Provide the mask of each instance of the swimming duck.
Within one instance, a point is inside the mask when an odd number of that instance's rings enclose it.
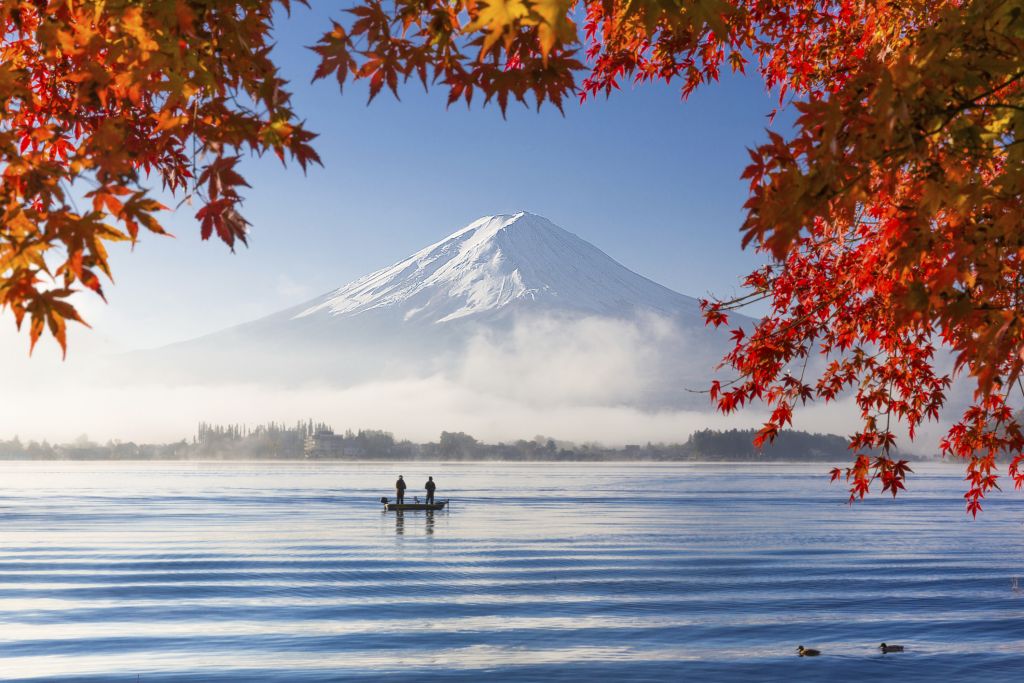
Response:
[[[904,647],[900,645],[888,645],[882,642],[879,647],[883,654],[890,653],[904,652]]]
[[[822,653],[817,649],[805,648],[801,644],[797,648],[797,652],[799,656],[804,657],[809,657],[818,656]]]

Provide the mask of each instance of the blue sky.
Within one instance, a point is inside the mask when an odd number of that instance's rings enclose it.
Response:
[[[582,105],[570,102],[563,117],[554,109],[511,108],[505,121],[496,107],[446,108],[443,89],[425,94],[418,84],[408,83],[399,102],[384,94],[367,107],[365,87],[351,83],[341,95],[334,81],[309,82],[317,60],[304,46],[312,44],[337,13],[320,5],[314,10],[299,8],[278,26],[276,56],[294,87],[296,108],[320,136],[315,144],[326,165],[304,175],[296,165],[283,170],[276,158],[248,159],[243,170],[251,184],[243,213],[254,223],[250,247],[232,254],[219,242],[202,243],[188,206],[168,221],[176,239],[146,237],[133,252],[119,251],[114,256],[115,285],[109,287],[109,307],[93,299],[84,306],[98,336],[115,340],[120,348],[154,346],[194,336],[267,314],[334,288],[407,255],[483,215],[524,209],[539,213],[593,243],[630,268],[677,291],[696,296],[711,292],[727,295],[760,259],[739,249],[739,227],[746,190],[739,176],[747,161],[746,148],[763,139],[773,101],[757,77],[729,77],[682,102],[676,87],[646,86]]]
[[[558,412],[498,395],[486,395],[445,378],[325,391],[311,387],[285,395],[274,388],[146,385],[129,391],[101,372],[106,359],[118,362],[118,352],[164,345],[210,333],[293,306],[399,260],[484,215],[530,210],[581,236],[633,270],[685,295],[729,294],[761,258],[739,247],[746,187],[739,177],[748,160],[747,148],[763,140],[774,101],[757,77],[727,77],[683,102],[675,87],[646,86],[581,106],[571,101],[565,111],[512,108],[505,120],[496,107],[446,108],[443,89],[425,93],[416,83],[406,85],[400,103],[385,95],[367,107],[365,87],[352,83],[341,95],[334,81],[309,84],[317,59],[307,49],[331,23],[323,2],[316,10],[299,9],[279,26],[276,56],[293,85],[296,109],[320,135],[315,144],[326,166],[303,173],[296,165],[284,169],[274,156],[245,160],[242,170],[250,183],[243,212],[254,223],[249,246],[233,254],[219,241],[201,242],[192,207],[185,207],[166,222],[176,238],[145,236],[133,250],[118,248],[111,253],[116,283],[107,287],[109,305],[88,294],[77,302],[93,329],[72,328],[68,362],[62,362],[55,343],[47,340],[29,360],[26,335],[15,335],[10,319],[0,329],[6,412],[0,419],[0,435],[69,440],[84,432],[101,439],[168,440],[187,435],[199,419],[226,422],[288,421],[315,415],[341,428],[381,428],[414,438],[434,438],[441,428],[470,431],[482,438],[510,438],[541,433],[580,440],[682,440],[696,427],[755,424],[761,417],[755,413],[716,420],[706,414],[644,414],[616,406],[599,414],[566,406]],[[47,409],[58,395],[68,407],[55,424]],[[815,429],[828,429],[820,417],[811,417]]]

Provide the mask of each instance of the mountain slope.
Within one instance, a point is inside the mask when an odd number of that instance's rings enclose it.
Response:
[[[559,395],[578,402],[599,401],[650,408],[705,404],[707,400],[684,389],[705,387],[729,342],[724,331],[706,329],[696,299],[676,293],[629,270],[591,244],[534,214],[486,216],[411,256],[297,307],[201,338],[138,355],[147,375],[188,382],[271,382],[283,385],[317,384],[343,387],[366,383],[438,376],[493,391],[512,392],[528,400]]]
[[[380,309],[400,310],[402,320],[442,323],[472,316],[485,317],[517,303],[528,302],[534,307],[612,316],[632,315],[638,307],[670,315],[698,313],[697,301],[674,292],[632,272],[589,243],[537,215],[522,213],[484,217],[395,265],[375,272],[324,296],[297,314],[298,318],[325,314],[345,318]]]

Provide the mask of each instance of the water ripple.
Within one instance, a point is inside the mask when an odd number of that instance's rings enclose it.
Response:
[[[985,680],[1017,680],[1024,661],[1024,560],[1020,498],[996,497],[977,522],[963,518],[960,477],[944,467],[921,468],[910,496],[896,502],[877,500],[852,508],[817,475],[789,465],[735,469],[708,465],[402,464],[412,481],[430,471],[455,501],[445,513],[382,513],[375,499],[393,476],[386,464],[262,464],[7,463],[0,498],[0,674],[6,681],[120,681],[553,680],[825,680],[883,676],[903,680],[949,680],[983,671]],[[809,661],[794,656],[797,643],[822,648],[824,656]],[[883,656],[876,647],[883,640],[907,646],[904,654]]]

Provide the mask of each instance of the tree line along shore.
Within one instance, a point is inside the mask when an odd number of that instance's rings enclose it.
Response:
[[[93,443],[83,436],[70,443],[24,442],[17,438],[0,442],[0,459],[9,460],[325,460],[355,461],[360,460],[549,461],[760,462],[835,462],[849,458],[848,441],[842,436],[794,431],[782,431],[773,443],[758,450],[753,444],[755,429],[699,430],[682,443],[627,444],[618,448],[589,443],[580,444],[539,436],[532,439],[498,443],[485,443],[465,433],[443,431],[436,442],[419,443],[397,439],[389,432],[369,429],[336,433],[325,423],[308,420],[290,426],[274,423],[255,426],[200,424],[191,440],[157,444],[111,441],[104,444]]]

